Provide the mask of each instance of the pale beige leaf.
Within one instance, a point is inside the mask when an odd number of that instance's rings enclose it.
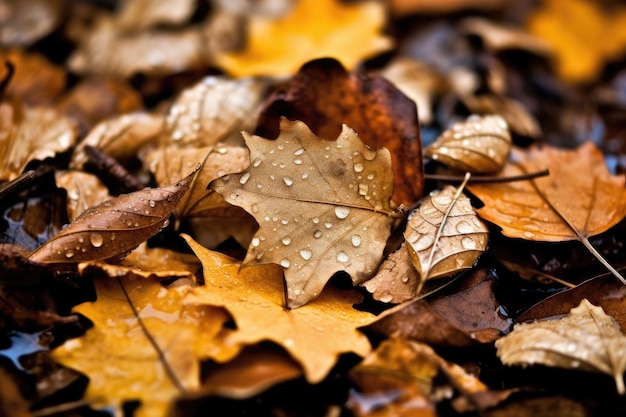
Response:
[[[75,143],[77,136],[77,129],[72,120],[51,108],[39,107],[30,108],[22,105],[5,102],[0,104],[0,181],[9,181],[15,179],[24,169],[31,160],[43,160],[49,157],[53,157],[58,153],[68,150]]]
[[[166,119],[165,134],[169,142],[181,146],[191,146],[199,147],[213,145],[219,142],[223,142],[235,134],[240,142],[240,130],[254,130],[261,99],[265,88],[265,83],[261,80],[248,78],[233,80],[217,76],[208,76],[200,82],[182,92],[178,97],[170,109]]]
[[[375,151],[367,147],[352,129],[345,126],[336,141],[323,140],[314,135],[304,123],[281,119],[281,135],[273,141],[248,134],[244,135],[251,154],[251,166],[242,173],[220,178],[211,184],[211,188],[221,194],[228,202],[242,207],[255,217],[260,226],[249,247],[245,264],[277,263],[284,267],[287,286],[287,304],[293,308],[303,305],[319,295],[327,281],[337,271],[346,271],[355,283],[364,281],[376,272],[390,229],[393,211],[390,200],[393,190],[390,153],[385,149]]]
[[[148,27],[153,27],[162,24],[174,25],[183,23],[189,19],[195,8],[196,0],[125,0],[121,2],[121,8],[119,12],[118,21],[121,27],[131,31],[141,30]]]
[[[488,240],[488,230],[486,226],[477,216],[472,207],[469,199],[463,193],[455,200],[456,187],[447,186],[438,193],[431,193],[416,210],[409,215],[407,226],[404,234],[412,261],[423,283],[426,279],[449,276],[464,269],[471,268],[480,255],[486,248]]]
[[[538,122],[530,112],[518,101],[514,99],[500,95],[492,94],[484,94],[480,95],[468,94],[464,94],[461,98],[464,103],[472,112],[482,114],[496,114],[505,119],[511,131],[519,135],[540,139],[542,132]]]
[[[63,188],[67,191],[67,207],[69,220],[72,221],[84,211],[90,207],[95,206],[106,200],[111,198],[107,188],[95,175],[80,171],[57,171],[55,174],[55,180],[58,187]]]
[[[465,172],[478,173],[494,173],[502,169],[511,148],[511,139],[507,123],[502,117],[493,115],[485,116],[471,115],[466,121],[453,124],[451,128],[447,129],[436,141],[424,150],[424,155],[440,162],[448,166]]]
[[[163,117],[143,112],[135,112],[126,114],[106,120],[96,125],[76,147],[72,156],[71,167],[79,170],[88,159],[85,153],[85,146],[96,147],[115,159],[122,161],[136,156],[141,148],[154,141],[163,129],[164,125]]]
[[[579,306],[571,309],[568,315],[558,320],[537,322],[517,325],[511,333],[496,342],[497,354],[504,364],[513,365],[531,365],[536,363],[548,366],[604,373],[613,376],[618,392],[623,395],[626,391],[624,385],[623,375],[626,368],[626,338],[612,318],[606,314],[602,308],[591,304],[587,299],[583,299]]]
[[[65,3],[61,0],[4,0],[0,2],[0,47],[23,47],[28,46],[48,34],[60,23]]]
[[[494,52],[509,49],[520,49],[532,52],[538,55],[548,55],[551,51],[550,45],[543,39],[535,36],[515,26],[500,24],[484,18],[476,17],[465,18],[461,23],[461,27],[466,33],[475,35],[480,37],[487,48]]]
[[[262,16],[276,18],[283,16],[293,7],[297,0],[212,0],[213,4],[220,9],[225,10],[236,15],[257,17]]]

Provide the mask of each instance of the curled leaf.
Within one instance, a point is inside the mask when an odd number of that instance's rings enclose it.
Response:
[[[486,116],[471,115],[466,121],[455,123],[447,130],[431,145],[424,150],[424,154],[448,166],[462,171],[474,173],[494,173],[502,169],[511,148],[511,139],[507,123],[502,117],[494,115]]]
[[[504,364],[515,365],[531,365],[537,363],[548,366],[605,373],[614,377],[618,393],[622,395],[626,392],[623,375],[626,370],[626,338],[612,318],[606,314],[602,308],[593,305],[584,298],[578,307],[572,308],[567,316],[559,320],[538,322],[517,325],[510,334],[496,341],[497,354]]]
[[[34,261],[45,263],[71,263],[107,259],[124,254],[154,235],[169,222],[169,216],[188,189],[196,171],[180,181],[167,187],[142,190],[117,197],[90,208],[84,212],[56,236],[34,251],[28,258]]]
[[[448,186],[439,192],[428,196],[420,206],[409,217],[407,226],[404,234],[413,264],[420,275],[422,282],[428,279],[447,276],[464,269],[471,268],[482,252],[486,249],[488,238],[488,230],[485,224],[478,218],[471,205],[470,199],[452,186]]]

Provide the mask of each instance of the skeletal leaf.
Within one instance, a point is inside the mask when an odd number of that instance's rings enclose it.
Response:
[[[389,200],[393,191],[390,156],[386,149],[375,151],[364,145],[354,131],[345,126],[336,141],[326,141],[315,136],[304,123],[281,120],[281,135],[273,142],[260,137],[244,134],[250,152],[251,166],[244,172],[220,178],[211,184],[211,188],[221,194],[228,202],[242,207],[256,218],[260,228],[251,241],[244,264],[276,263],[284,267],[287,286],[287,305],[293,308],[301,306],[319,295],[327,281],[336,271],[344,271],[352,276],[353,282],[359,283],[373,275],[378,267],[390,229],[393,211]]]
[[[614,377],[618,393],[622,395],[626,392],[623,377],[626,366],[626,339],[613,319],[605,313],[601,307],[594,306],[584,298],[579,306],[571,309],[568,315],[558,320],[537,322],[517,325],[510,334],[496,341],[497,354],[504,364],[525,366],[537,363],[548,366],[604,373]]]
[[[431,145],[424,150],[425,155],[446,165],[466,172],[479,173],[493,173],[501,170],[511,148],[511,139],[507,123],[502,117],[493,115],[487,116],[471,115],[466,121],[455,123],[447,130]]]
[[[422,283],[426,280],[439,277],[448,276],[463,269],[471,268],[482,252],[486,249],[488,238],[488,229],[475,213],[468,198],[452,186],[446,186],[442,191],[433,193],[424,200],[420,207],[409,215],[407,226],[404,234],[413,264],[420,275]]]
[[[34,261],[45,263],[71,263],[107,259],[125,254],[155,234],[169,222],[169,216],[188,189],[196,171],[179,182],[163,188],[146,189],[114,198],[86,210],[56,236],[34,251],[28,258]]]

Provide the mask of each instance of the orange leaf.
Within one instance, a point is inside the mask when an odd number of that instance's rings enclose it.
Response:
[[[273,341],[283,346],[303,367],[307,380],[312,383],[320,382],[330,371],[340,354],[350,351],[362,356],[370,352],[370,344],[365,336],[356,329],[373,322],[376,317],[369,313],[356,310],[351,306],[361,298],[352,292],[329,289],[309,304],[294,310],[284,309],[282,273],[278,265],[261,265],[242,268],[239,262],[222,254],[208,250],[186,235],[182,235],[203,263],[205,286],[191,288],[184,302],[193,304],[223,306],[232,314],[238,329],[229,339],[236,343],[252,344],[264,340]]]

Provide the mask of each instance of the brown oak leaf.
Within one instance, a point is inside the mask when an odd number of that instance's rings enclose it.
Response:
[[[384,247],[389,234],[394,212],[390,203],[393,188],[390,155],[386,149],[375,151],[363,144],[355,132],[346,126],[335,142],[316,137],[304,123],[282,119],[280,136],[272,141],[245,133],[246,144],[250,149],[251,166],[241,173],[223,177],[211,183],[210,188],[221,194],[229,203],[240,206],[253,215],[261,227],[250,243],[244,264],[279,263],[285,270],[287,305],[293,308],[301,306],[318,296],[326,283],[335,272],[344,271],[351,275],[353,282],[359,283],[374,275],[381,260]]]

